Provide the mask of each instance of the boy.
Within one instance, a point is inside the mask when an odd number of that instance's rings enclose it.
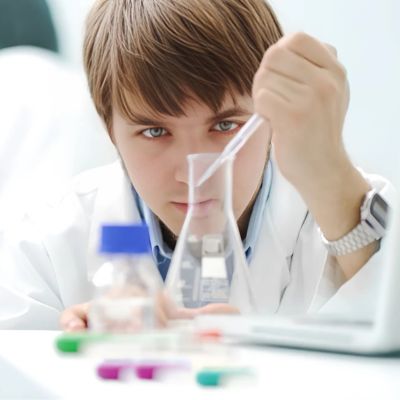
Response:
[[[233,205],[247,258],[258,312],[305,312],[318,308],[340,289],[351,293],[352,285],[362,282],[368,291],[381,234],[360,232],[360,207],[369,206],[371,197],[384,196],[389,187],[383,179],[371,176],[365,177],[352,165],[343,146],[342,129],[349,99],[346,73],[332,48],[303,33],[285,37],[270,7],[262,0],[101,0],[96,2],[88,18],[84,48],[85,67],[93,100],[121,157],[121,163],[85,173],[75,181],[70,191],[51,207],[25,221],[25,237],[17,239],[6,263],[9,284],[1,290],[15,306],[3,320],[10,326],[54,328],[62,311],[61,324],[66,331],[86,328],[90,278],[100,264],[96,254],[99,225],[105,221],[128,221],[144,219],[150,227],[153,254],[162,278],[167,274],[171,255],[182,225],[187,207],[188,183],[186,157],[189,153],[220,152],[254,111],[266,120],[236,157],[234,168]],[[194,312],[232,312],[228,305],[215,305]],[[353,239],[358,232],[363,238],[359,241]],[[274,156],[270,157],[271,140]]]

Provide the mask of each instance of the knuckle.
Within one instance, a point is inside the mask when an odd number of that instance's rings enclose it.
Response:
[[[314,81],[315,85],[316,92],[320,97],[324,98],[329,97],[336,93],[338,90],[338,86],[334,79],[333,78],[329,76],[317,75]]]
[[[331,53],[336,57],[337,57],[338,53],[337,48],[334,46],[328,43],[325,43],[326,46]]]
[[[339,63],[337,65],[337,69],[336,71],[337,75],[341,81],[343,81],[347,80],[347,71],[343,64]]]
[[[293,34],[292,34],[288,40],[288,42],[291,46],[296,48],[304,46],[307,43],[309,39],[309,37],[306,33],[302,32],[297,32]]]
[[[256,97],[256,93],[258,93],[262,85],[263,78],[264,76],[264,72],[260,70],[258,71],[257,71],[253,79],[252,90],[252,97],[254,98]]]
[[[254,101],[256,105],[261,103],[265,103],[267,99],[267,94],[268,96],[267,90],[264,88],[260,88],[262,89],[257,90],[255,94],[254,95]]]
[[[268,51],[267,54],[269,58],[277,57],[275,56],[280,53],[281,49],[281,47],[275,44],[276,45],[271,46]]]
[[[257,82],[269,80],[271,77],[271,72],[274,73],[281,70],[282,66],[287,62],[286,54],[287,50],[281,46],[275,46],[269,50],[263,62],[262,68],[259,68],[254,78],[253,82]]]
[[[261,89],[255,94],[254,99],[254,110],[261,115],[265,115],[265,110],[270,110],[272,106],[270,97],[268,92],[267,89]]]
[[[276,45],[272,45],[266,52],[264,56],[264,60],[263,61],[264,67],[267,67],[277,56],[280,52],[280,47]]]
[[[256,72],[253,78],[253,84],[258,84],[260,80],[262,80],[264,78],[266,70],[264,69],[266,68],[259,68]]]
[[[260,73],[261,73],[259,69],[255,74],[253,78],[252,87],[253,97],[254,95],[254,93],[259,83],[260,77]]]

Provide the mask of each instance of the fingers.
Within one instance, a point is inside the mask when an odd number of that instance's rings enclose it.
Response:
[[[167,296],[163,292],[157,297],[156,302],[155,313],[157,326],[161,328],[166,327],[169,319],[192,319],[196,316],[202,314],[226,314],[239,313],[238,309],[228,304],[212,304],[199,308],[178,308],[174,306]],[[76,332],[85,330],[88,326],[88,314],[90,303],[84,303],[70,307],[63,311],[60,318],[60,325],[63,330],[67,332]]]
[[[305,34],[297,34],[289,37],[281,39],[278,43],[270,47],[265,54],[254,79],[254,86],[257,87],[258,82],[264,74],[268,74],[272,71],[290,80],[309,85],[313,85],[318,77],[322,77],[327,75],[328,69],[340,78],[344,78],[346,74],[345,68],[337,59],[336,54],[336,50],[332,45],[324,44]]]
[[[165,323],[166,325],[168,320],[183,319],[193,319],[197,314],[197,309],[193,309],[182,307],[177,307],[172,301],[166,293],[161,293],[157,299],[157,307],[165,318]]]
[[[155,314],[156,322],[156,326],[159,328],[164,328],[167,326],[168,318],[166,314],[162,308],[156,307]]]
[[[229,304],[221,304],[209,304],[203,307],[195,308],[181,308],[176,310],[175,317],[178,319],[192,319],[200,315],[214,314],[212,315],[221,314],[238,314],[240,313],[239,309]]]
[[[266,75],[268,75],[273,72],[289,80],[292,80],[300,84],[311,81],[316,72],[315,70],[320,69],[320,68],[310,64],[307,60],[292,52],[288,49],[282,46],[274,45],[265,53],[259,69],[254,78],[254,85],[257,86],[260,80]]]
[[[197,310],[197,315],[206,314],[238,314],[240,313],[239,309],[229,304],[209,304],[205,306],[198,309]]]
[[[178,308],[175,313],[173,319],[192,319],[196,317],[199,313],[199,309],[197,308]]]
[[[159,293],[156,298],[155,307],[155,312],[156,322],[157,326],[163,328],[167,326],[168,320],[170,317],[172,306],[172,305],[168,300],[167,296],[163,293]]]
[[[324,44],[328,49],[335,57],[336,59],[338,55],[337,50],[334,46],[328,43],[324,42]]]
[[[327,103],[331,99],[343,92],[347,81],[345,70],[336,57],[336,50],[331,46],[323,43],[303,33],[299,33],[285,37],[268,49],[254,78],[253,87],[253,96],[256,112],[270,121],[272,127],[275,132],[286,126],[288,132],[296,125],[298,119],[308,115],[319,102]]]
[[[343,66],[337,59],[337,51],[332,45],[318,41],[318,40],[304,33],[297,33],[285,36],[274,45],[269,48],[265,54],[260,66],[265,68],[270,66],[277,71],[283,72],[290,77],[302,82],[309,81],[308,77],[313,73],[310,69],[310,64],[319,69],[329,70],[342,75],[345,70]]]
[[[67,332],[72,332],[81,331],[87,329],[88,323],[88,319],[87,314],[88,316],[89,303],[84,303],[82,304],[75,305],[63,311],[60,317],[60,325],[63,330]]]
[[[163,316],[165,316],[167,320],[182,319],[192,319],[199,315],[206,314],[239,314],[239,309],[229,304],[222,303],[210,304],[205,306],[196,308],[178,307],[173,303],[169,296],[165,293],[161,293],[158,297],[158,308],[163,309]]]
[[[298,98],[302,98],[304,96],[304,92],[308,89],[306,85],[283,75],[282,73],[271,70],[267,72],[260,72],[257,76],[255,80],[255,87],[260,88],[267,88],[278,96],[284,101],[288,103],[292,102]]]
[[[271,121],[271,124],[273,131],[278,131],[283,127],[280,125],[284,124],[285,118],[289,104],[283,96],[279,93],[270,88],[260,88],[254,98],[254,102],[255,112],[263,117],[267,120]]]
[[[336,54],[332,51],[333,47],[329,47],[322,43],[318,40],[302,32],[301,32],[285,36],[280,44],[285,46],[296,54],[306,59],[310,62],[321,68],[330,69],[336,65],[337,61]]]

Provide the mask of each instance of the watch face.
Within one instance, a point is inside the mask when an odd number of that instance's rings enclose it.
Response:
[[[388,205],[384,199],[378,194],[375,194],[372,200],[370,209],[372,214],[384,229],[385,227],[386,229],[387,223]]]

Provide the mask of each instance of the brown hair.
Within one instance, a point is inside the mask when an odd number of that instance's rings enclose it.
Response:
[[[87,18],[84,45],[84,62],[90,90],[96,109],[110,132],[113,104],[126,118],[135,119],[134,103],[155,114],[182,115],[184,103],[189,98],[202,101],[214,111],[218,110],[226,93],[250,94],[253,77],[266,50],[282,36],[282,30],[270,6],[263,0],[97,0]]]

